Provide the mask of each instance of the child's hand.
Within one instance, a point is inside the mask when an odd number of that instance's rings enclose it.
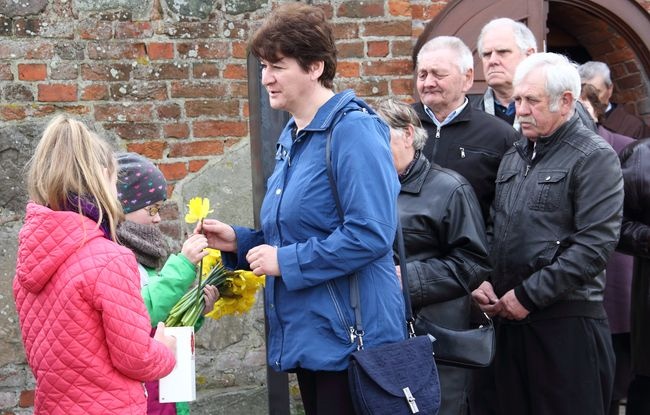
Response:
[[[210,285],[206,285],[203,289],[204,294],[205,306],[203,311],[203,315],[210,313],[214,309],[214,305],[220,296],[218,289],[214,286]]]
[[[163,322],[159,322],[154,336],[154,339],[160,342],[168,348],[172,353],[176,354],[176,338],[165,334],[165,326]]]
[[[208,247],[207,239],[204,235],[200,234],[192,234],[184,243],[181,252],[188,260],[194,264],[197,264],[208,252],[204,250]]]

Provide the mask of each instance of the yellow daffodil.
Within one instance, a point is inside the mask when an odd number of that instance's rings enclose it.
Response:
[[[213,210],[210,210],[210,202],[208,198],[194,197],[189,202],[187,206],[188,208],[188,212],[185,217],[185,223],[195,223],[200,221],[206,218],[208,214],[213,212]]]

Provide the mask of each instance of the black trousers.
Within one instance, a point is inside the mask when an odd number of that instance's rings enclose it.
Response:
[[[628,392],[626,411],[626,415],[646,415],[650,414],[650,377],[638,375],[636,375],[631,382]]]
[[[306,415],[353,415],[355,414],[349,389],[348,375],[347,371],[336,372],[330,371],[314,371],[303,369],[298,369],[296,373],[302,400]]]
[[[497,348],[494,365],[497,382],[497,395],[500,415],[573,415],[578,414],[607,415],[612,396],[615,361],[607,321],[580,317],[568,317],[523,323],[502,322],[497,329]]]

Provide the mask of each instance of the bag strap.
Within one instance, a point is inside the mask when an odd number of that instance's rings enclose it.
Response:
[[[333,194],[336,208],[342,223],[344,220],[344,215],[333,174],[333,170],[331,162],[331,144],[334,127],[349,111],[343,111],[338,114],[332,123],[327,137],[325,151],[328,180]],[[362,320],[360,296],[358,280],[358,275],[356,272],[350,276],[350,302],[355,314],[355,330],[354,334],[358,341],[358,350],[363,350],[363,337],[364,333]],[[398,244],[398,251],[401,277],[403,282],[407,280],[406,264],[402,231],[398,212],[396,237]],[[409,336],[414,338],[415,334],[413,325],[414,321],[410,298],[408,290],[404,288],[404,283],[402,283],[402,293],[404,298],[406,320]],[[362,108],[350,110],[359,110],[365,110]]]

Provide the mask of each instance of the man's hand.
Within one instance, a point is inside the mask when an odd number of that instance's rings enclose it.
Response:
[[[529,312],[526,308],[523,307],[514,294],[514,290],[510,290],[500,298],[499,302],[501,305],[501,310],[498,315],[506,319],[515,320],[521,320],[528,316]]]
[[[249,264],[251,270],[255,275],[280,276],[280,271],[277,256],[277,248],[269,245],[264,244],[255,247],[249,250],[246,256],[246,259]]]
[[[493,287],[490,282],[484,281],[479,287],[472,292],[472,297],[477,304],[479,305],[480,309],[491,317],[500,313],[502,305],[499,300],[494,291]]]

